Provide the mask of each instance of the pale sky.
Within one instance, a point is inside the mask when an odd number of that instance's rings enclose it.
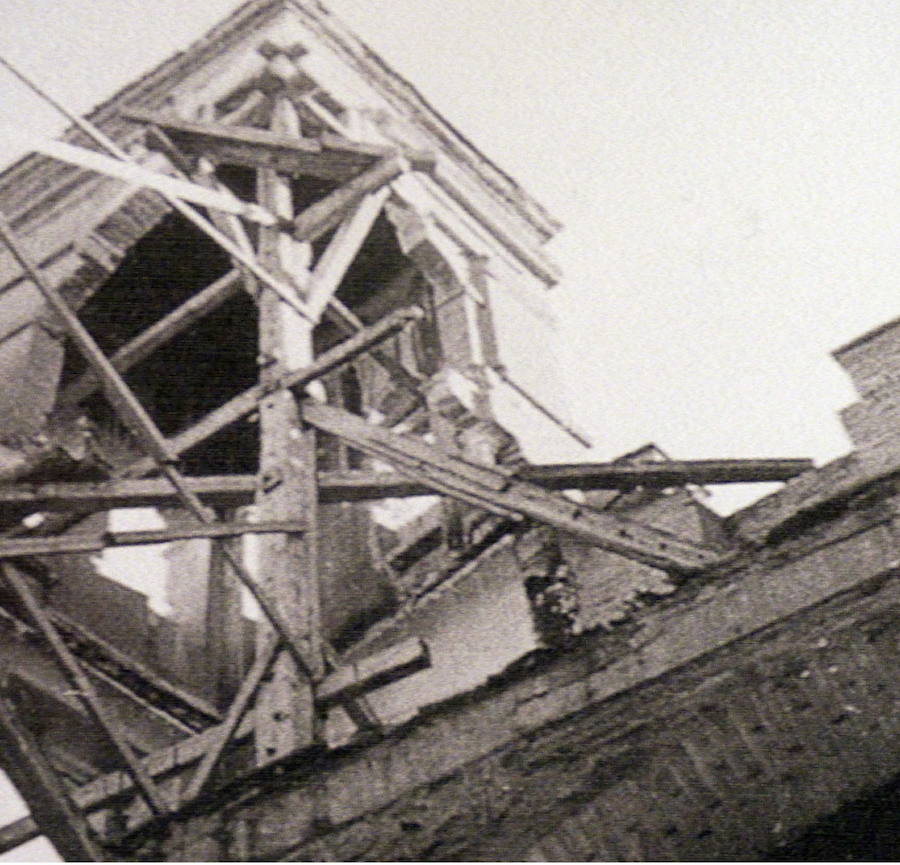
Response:
[[[332,0],[326,4],[427,97],[445,117],[535,196],[567,227],[548,249],[566,274],[552,301],[563,322],[565,380],[577,424],[594,438],[597,449],[548,452],[545,459],[609,459],[652,440],[675,458],[806,456],[824,462],[849,449],[835,412],[854,398],[847,380],[828,352],[900,312],[896,279],[900,168],[900,6],[890,0],[490,0]],[[190,41],[238,4],[225,0],[4,0],[0,53],[32,73],[73,109],[83,111]],[[0,74],[0,119],[40,126],[46,116],[18,85]],[[727,510],[752,493],[720,495],[717,504]]]

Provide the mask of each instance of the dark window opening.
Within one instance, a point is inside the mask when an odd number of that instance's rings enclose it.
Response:
[[[163,433],[169,436],[187,427],[257,381],[257,314],[254,302],[242,291],[158,349],[126,373],[126,380]],[[229,258],[216,244],[178,215],[172,214],[134,245],[116,271],[79,311],[79,317],[105,352],[111,354],[232,268]],[[256,470],[257,426],[244,420],[236,423],[185,455],[182,466],[190,473],[242,472]],[[118,466],[142,455],[103,396],[98,393],[83,405],[98,430],[99,444]],[[83,372],[86,363],[70,347],[66,355],[64,382]]]

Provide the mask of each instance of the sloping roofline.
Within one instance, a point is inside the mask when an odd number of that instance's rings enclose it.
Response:
[[[485,156],[435,110],[415,87],[391,69],[370,49],[346,28],[317,0],[249,0],[186,49],[175,54],[146,74],[122,88],[88,114],[90,120],[117,138],[116,132],[135,132],[118,117],[119,110],[139,97],[145,97],[178,80],[226,50],[251,27],[262,25],[284,11],[298,15],[308,27],[346,62],[375,86],[386,99],[402,106],[435,138],[441,149],[488,188],[494,197],[544,242],[562,227],[545,209],[494,163]],[[15,221],[28,221],[27,211],[35,204],[35,189],[25,179],[34,172],[44,173],[43,191],[54,185],[46,175],[71,174],[73,170],[40,155],[30,153],[0,173],[0,207]],[[64,136],[69,140],[81,140],[81,133],[71,129]]]

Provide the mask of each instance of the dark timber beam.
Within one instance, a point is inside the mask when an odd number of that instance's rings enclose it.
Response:
[[[660,489],[688,484],[703,485],[786,481],[814,467],[811,459],[722,459],[659,462],[633,465],[612,463],[529,465],[516,470],[514,477],[532,482],[550,490],[629,490],[637,488]],[[12,507],[26,511],[48,511],[80,508],[102,510],[120,507],[172,506],[178,503],[168,481],[154,478],[136,479],[110,481],[33,484],[22,483],[0,486],[0,507]],[[318,478],[320,501],[324,503],[372,500],[434,494],[425,484],[398,474],[356,470],[339,472],[320,472]],[[227,508],[251,503],[257,480],[254,475],[224,475],[186,478],[189,488],[208,504]]]
[[[443,453],[422,440],[377,427],[341,408],[315,404],[308,400],[303,404],[303,419],[319,429],[335,435],[373,457],[390,462],[405,474],[438,492],[499,515],[514,518],[528,517],[579,537],[603,549],[663,570],[689,573],[705,569],[722,561],[728,555],[720,550],[692,542],[671,533],[616,515],[576,504],[565,498],[526,481],[517,480],[499,471]]]
[[[340,223],[349,210],[366,196],[375,192],[409,170],[428,170],[433,164],[432,158],[426,155],[410,159],[398,154],[386,156],[371,167],[318,201],[310,205],[293,220],[293,236],[299,240],[312,242],[325,234]]]
[[[20,720],[15,708],[5,695],[0,695],[0,743],[3,767],[29,807],[36,828],[50,839],[62,857],[68,861],[102,861],[107,858],[94,837],[85,817],[71,801],[61,778],[46,757],[40,744]],[[4,832],[6,842],[15,846],[34,836],[29,827],[18,820],[18,832]]]
[[[344,182],[368,168],[390,150],[383,147],[355,143],[331,133],[314,139],[292,136],[258,128],[229,126],[221,123],[189,121],[162,114],[130,109],[122,112],[126,119],[161,128],[184,153],[205,157],[214,163],[240,165],[246,167],[272,169],[280,174],[297,176],[303,175]]]
[[[0,856],[40,836],[41,831],[37,824],[31,816],[27,816],[0,827]]]

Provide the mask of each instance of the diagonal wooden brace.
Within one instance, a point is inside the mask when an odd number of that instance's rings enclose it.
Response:
[[[72,802],[62,780],[47,758],[41,745],[22,723],[14,706],[4,695],[0,694],[0,748],[2,752],[0,763],[22,795],[34,817],[19,821],[5,828],[0,835],[0,853],[12,849],[43,831],[66,861],[102,861],[107,858],[98,844],[84,815]]]
[[[336,435],[375,458],[390,462],[402,473],[444,494],[507,517],[526,516],[582,538],[599,547],[654,567],[680,572],[694,572],[722,562],[724,555],[721,551],[685,540],[671,533],[618,516],[579,505],[562,496],[493,469],[469,463],[458,457],[443,453],[422,440],[377,427],[342,409],[305,401],[303,408],[303,419],[320,430]]]
[[[137,787],[153,813],[160,815],[168,812],[168,805],[113,718],[109,716],[91,681],[67,646],[50,618],[35,598],[25,579],[16,568],[8,564],[1,564],[0,568],[7,584],[49,645],[56,659],[69,682],[90,715],[113,744]]]

